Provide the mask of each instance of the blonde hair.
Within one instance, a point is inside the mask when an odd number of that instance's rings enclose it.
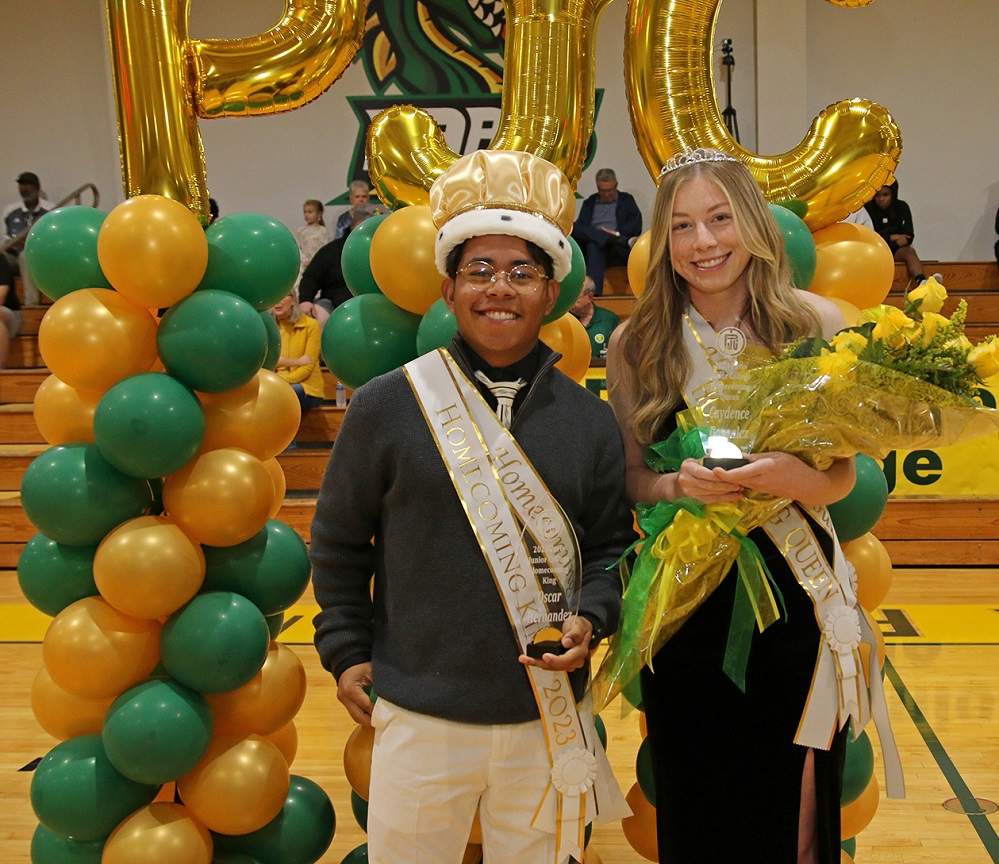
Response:
[[[323,203],[317,199],[308,199],[303,203],[303,208],[310,205],[317,211],[318,215],[317,224],[325,226],[325,224],[323,217],[324,207]]]
[[[677,191],[688,179],[701,175],[717,184],[731,205],[734,225],[743,246],[751,256],[745,272],[750,302],[744,318],[764,345],[771,351],[778,351],[783,344],[819,331],[819,318],[793,285],[782,236],[753,176],[740,161],[702,161],[667,172],[660,183],[654,206],[651,234],[652,240],[645,290],[637,302],[622,335],[623,358],[633,371],[635,409],[630,420],[632,435],[643,447],[656,441],[665,418],[683,401],[683,390],[692,367],[683,339],[683,317],[691,300],[687,284],[673,269],[669,252],[672,217]]]
[[[284,296],[291,297],[292,301],[287,318],[286,320],[291,324],[297,324],[304,314],[301,309],[298,295],[298,291],[295,287]],[[278,320],[276,315],[273,315],[273,308],[272,315]]]

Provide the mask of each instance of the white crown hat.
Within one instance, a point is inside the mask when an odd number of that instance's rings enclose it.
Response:
[[[572,252],[567,236],[571,232],[575,210],[575,198],[568,180],[558,168],[545,160],[527,152],[503,150],[480,150],[459,159],[445,170],[430,189],[430,208],[435,225],[438,229],[435,244],[435,264],[442,275],[446,275],[446,259],[455,247],[473,237],[497,234],[514,236],[536,244],[551,256],[555,280],[565,279],[571,269]]]

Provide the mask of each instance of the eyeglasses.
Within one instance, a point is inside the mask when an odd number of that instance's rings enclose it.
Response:
[[[547,280],[546,274],[535,266],[526,264],[516,265],[508,270],[496,270],[489,262],[479,261],[471,261],[456,273],[475,291],[486,291],[499,277],[504,277],[507,284],[518,294],[531,294],[538,290]]]

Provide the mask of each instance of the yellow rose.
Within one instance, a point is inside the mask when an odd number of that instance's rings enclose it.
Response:
[[[831,346],[837,351],[848,350],[858,355],[867,346],[868,342],[867,338],[862,334],[854,331],[844,331],[834,335],[830,341]]]
[[[876,323],[883,319],[893,307],[885,304],[875,306],[862,310],[860,320],[863,322],[872,322]]]
[[[934,278],[931,277],[908,293],[907,298],[911,303],[919,302],[918,309],[921,314],[931,313],[939,313],[942,308],[947,297],[946,288]]]
[[[939,314],[930,312],[923,315],[922,319],[920,332],[922,337],[920,345],[924,348],[928,347],[937,334],[939,330],[946,327],[949,323],[949,319]]]
[[[855,366],[857,362],[857,355],[848,350],[839,350],[831,352],[823,348],[821,353],[817,360],[817,366],[819,373],[832,379],[853,380],[855,376]]]
[[[944,348],[950,350],[958,350],[968,352],[972,351],[972,344],[964,334],[960,334],[952,339],[945,343]]]
[[[994,337],[990,337],[973,347],[969,353],[968,360],[974,367],[979,376],[983,379],[987,379],[999,373],[999,340]]]
[[[886,307],[886,311],[877,322],[872,333],[873,338],[886,343],[892,348],[901,347],[905,342],[905,330],[915,322],[900,310],[894,307]]]

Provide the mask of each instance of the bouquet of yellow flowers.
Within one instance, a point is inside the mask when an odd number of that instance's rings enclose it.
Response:
[[[886,304],[863,311],[860,323],[826,340],[819,337],[799,341],[754,367],[738,369],[707,406],[680,414],[676,433],[648,449],[645,462],[657,472],[677,471],[685,458],[703,458],[712,417],[739,418],[725,430],[730,441],[743,452],[788,452],[823,471],[836,459],[862,454],[882,459],[890,450],[949,445],[999,430],[999,411],[985,407],[974,398],[984,379],[999,373],[999,339],[994,335],[973,346],[963,333],[967,307],[963,299],[949,319],[940,313],[947,295],[943,285],[931,278],[908,294],[904,311]],[[593,685],[597,710],[629,682],[715,589],[733,566],[745,590],[737,598],[725,659],[725,671],[742,688],[753,626],[762,630],[778,617],[782,602],[759,553],[747,535],[790,503],[761,493],[749,492],[743,502],[704,505],[690,499],[637,505],[636,516],[643,534],[624,594],[621,622]]]

